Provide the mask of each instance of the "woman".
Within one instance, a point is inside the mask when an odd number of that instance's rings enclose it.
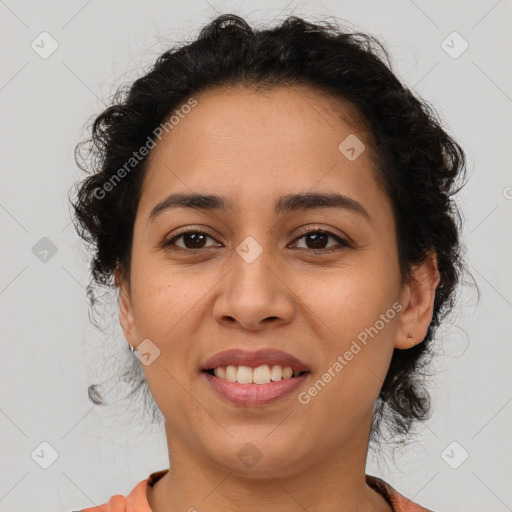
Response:
[[[95,251],[91,267],[94,283],[117,288],[122,329],[151,393],[164,418],[170,465],[139,483],[128,496],[116,495],[103,505],[84,510],[119,512],[298,510],[335,511],[415,511],[428,510],[404,497],[385,481],[365,473],[368,446],[385,438],[405,439],[415,423],[427,419],[430,408],[420,369],[428,362],[435,328],[453,305],[453,294],[463,265],[453,199],[456,181],[465,174],[465,153],[441,127],[433,110],[404,87],[391,71],[387,52],[371,35],[352,34],[330,23],[315,24],[293,16],[272,29],[254,30],[236,15],[222,15],[204,28],[196,41],[162,54],[148,74],[134,82],[127,94],[96,119],[91,140],[95,166],[91,175],[80,184],[74,204],[77,230]]]

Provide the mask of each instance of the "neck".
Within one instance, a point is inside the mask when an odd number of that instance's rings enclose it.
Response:
[[[328,453],[317,454],[308,460],[307,465],[298,461],[292,465],[268,468],[261,465],[257,473],[258,463],[250,470],[244,473],[218,464],[206,456],[199,446],[196,450],[186,449],[183,444],[176,442],[176,437],[166,424],[166,428],[171,464],[168,472],[152,488],[148,486],[147,495],[152,512],[196,511],[205,512],[259,512],[263,510],[277,510],[281,512],[317,511],[328,512],[392,512],[391,507],[381,495],[369,487],[365,481],[365,466],[368,443],[368,436],[361,439],[351,438]]]

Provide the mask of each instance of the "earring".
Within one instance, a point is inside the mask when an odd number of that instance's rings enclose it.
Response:
[[[136,349],[130,344],[128,344],[128,346],[133,356],[134,355],[135,357],[135,351],[138,349]]]
[[[414,338],[414,333],[408,333],[407,337],[410,338]]]

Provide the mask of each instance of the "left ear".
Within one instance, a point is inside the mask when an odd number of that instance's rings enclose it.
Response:
[[[410,282],[404,285],[400,297],[400,303],[404,308],[399,319],[396,337],[394,346],[398,349],[407,349],[422,342],[426,335],[433,316],[434,302],[436,289],[440,281],[440,275],[438,270],[436,253],[432,249],[423,263],[413,268],[412,275]]]

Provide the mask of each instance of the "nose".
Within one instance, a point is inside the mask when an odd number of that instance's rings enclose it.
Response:
[[[236,327],[252,331],[260,330],[269,324],[282,325],[289,323],[292,319],[296,308],[294,296],[286,280],[286,274],[272,257],[271,250],[258,250],[259,254],[255,253],[256,248],[250,242],[246,245],[240,244],[238,251],[233,253],[230,263],[230,269],[221,282],[219,294],[215,302],[213,312],[216,320],[225,326]]]

